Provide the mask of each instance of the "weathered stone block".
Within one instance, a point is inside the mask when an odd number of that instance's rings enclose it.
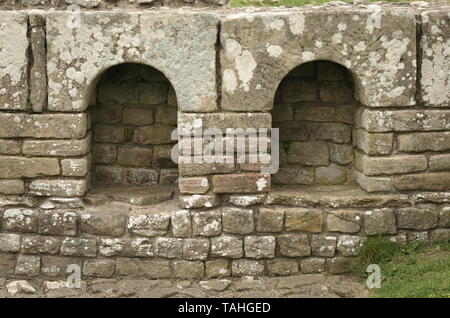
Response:
[[[95,105],[92,110],[92,120],[94,123],[109,124],[117,124],[122,122],[122,113],[127,111],[129,109],[128,107],[124,109],[120,106],[112,105]],[[103,94],[105,90],[105,85],[107,88],[108,84],[102,81],[98,89],[96,97],[99,102],[104,98]],[[126,124],[124,119],[122,123]]]
[[[124,127],[115,125],[95,125],[93,128],[93,137],[96,142],[109,143],[120,143],[126,141],[127,136],[126,135],[126,131]]]
[[[229,260],[225,259],[212,259],[214,260],[207,261],[205,262],[205,266],[206,268],[205,273],[207,278],[222,278],[226,277],[231,276],[231,271],[230,267]]]
[[[42,256],[41,263],[41,274],[45,276],[66,278],[74,270],[70,271],[70,265],[77,265],[82,269],[82,260],[79,258],[71,257],[49,256]]]
[[[302,106],[296,110],[295,115],[295,120],[312,121],[319,121],[330,122],[334,120],[334,107],[318,106]]]
[[[27,93],[29,84],[27,78],[28,58],[27,53],[29,42],[27,35],[27,13],[19,11],[2,11],[1,15],[2,27],[0,30],[0,47],[4,48],[0,54],[0,109],[5,110],[25,110],[27,107]]]
[[[310,101],[316,101],[318,94],[318,86],[315,81],[298,79],[296,78],[291,78],[284,80],[280,86],[280,93],[283,103],[292,103]]]
[[[168,229],[169,224],[170,220],[170,215],[166,214],[144,213],[133,213],[129,216],[128,225],[128,229],[131,234],[144,236],[149,237],[157,236],[161,235],[165,235]]]
[[[65,176],[69,176],[82,177],[86,175],[89,171],[90,165],[90,160],[86,157],[82,158],[75,159],[75,158],[61,160],[62,175]]]
[[[180,135],[185,136],[189,136],[194,133],[194,130],[198,128],[200,122],[202,127],[205,130],[209,128],[216,128],[226,134],[227,129],[242,129],[253,128],[258,130],[260,128],[266,128],[270,130],[271,126],[271,116],[267,113],[220,113],[202,114],[180,113],[178,117],[178,127],[180,130]],[[229,134],[231,134],[230,130]]]
[[[254,222],[253,211],[250,209],[228,208],[222,208],[222,228],[224,232],[228,233],[243,234],[252,233],[254,230]]]
[[[281,259],[276,259],[268,260],[267,263],[267,270],[269,275],[282,276],[286,276],[298,273],[299,269],[298,261],[294,259],[280,258]]]
[[[95,143],[92,148],[92,152],[93,162],[100,163],[111,163],[115,161],[117,156],[117,149],[115,145],[107,144]]]
[[[29,185],[29,193],[38,196],[51,196],[70,197],[74,197],[83,196],[86,191],[86,180],[56,179],[34,179]]]
[[[215,194],[201,195],[196,194],[194,195],[188,196],[184,195],[179,197],[180,200],[179,200],[181,208],[187,209],[196,208],[210,208],[218,206],[220,203],[220,198],[216,195]]]
[[[222,109],[231,110],[260,111],[270,109],[273,103],[273,97],[279,84],[289,71],[301,64],[314,60],[329,60],[349,67],[359,88],[358,99],[364,104],[376,107],[402,105],[407,106],[414,105],[416,64],[412,62],[415,60],[416,42],[415,17],[413,12],[406,9],[399,12],[395,10],[369,10],[365,9],[343,10],[337,7],[324,10],[281,9],[276,12],[255,12],[231,15],[222,19],[221,46],[221,62],[223,83],[222,88]],[[369,53],[377,51],[377,63],[370,64]],[[270,39],[270,45],[266,46],[254,39]],[[387,70],[393,71],[382,81],[378,80],[381,74],[385,74]],[[378,24],[366,21],[378,21],[382,15],[383,26],[378,29]],[[317,43],[318,33],[331,35],[326,39],[322,38]],[[271,74],[269,81],[266,74]],[[349,56],[358,58],[347,59]],[[356,14],[359,18],[353,19]],[[318,32],[306,32],[312,30]]]
[[[249,193],[266,192],[270,191],[270,174],[252,174],[248,173],[246,174],[239,174],[217,175],[212,176],[212,184],[214,193]]]
[[[136,258],[117,258],[116,263],[116,275],[121,276],[145,278],[157,279],[162,278],[169,278],[171,275],[171,271],[169,263],[169,260],[157,259],[151,260]]]
[[[256,204],[261,203],[264,201],[265,195],[231,195],[229,199],[230,203],[236,206],[245,207],[251,206]]]
[[[0,178],[20,178],[24,177],[31,178],[42,176],[51,176],[60,174],[60,169],[58,160],[54,158],[32,158],[9,156],[0,157]]]
[[[323,220],[322,213],[320,210],[310,209],[296,208],[298,209],[285,209],[285,226],[287,231],[299,231],[318,232],[322,232]]]
[[[38,212],[34,210],[25,208],[16,208],[12,209],[8,209],[4,211],[3,216],[2,228],[5,230],[15,232],[37,232],[38,228]]]
[[[307,234],[284,234],[277,237],[278,244],[280,248],[280,253],[282,256],[295,257],[307,256],[311,254],[311,251]]]
[[[393,177],[393,186],[398,190],[423,190],[427,191],[438,190],[446,190],[450,189],[450,172],[443,171],[441,172],[429,173],[413,174],[397,176]]]
[[[23,144],[23,152],[25,155],[42,156],[76,156],[83,155],[87,152],[89,147],[87,138],[83,139],[75,140],[25,140]]]
[[[16,275],[33,276],[38,276],[40,272],[41,258],[42,257],[36,256],[19,254],[16,265],[15,272]]]
[[[123,111],[123,124],[128,125],[140,126],[147,125],[153,123],[153,109],[149,108],[134,108],[126,107]]]
[[[359,128],[363,128],[369,132],[395,132],[418,131],[427,131],[448,130],[450,119],[450,110],[400,110],[385,111],[364,109],[365,110],[359,110],[360,116],[356,116],[357,120],[356,126]]]
[[[371,176],[371,175],[394,174],[408,173],[422,171],[426,170],[428,165],[427,160],[425,155],[397,155],[390,157],[370,157],[360,152],[355,152],[355,166],[366,175]]]
[[[58,254],[60,249],[61,239],[45,236],[32,235],[34,236],[24,236],[22,239],[22,245],[21,249],[23,253],[32,254]]]
[[[315,182],[318,184],[341,184],[345,182],[346,180],[346,168],[332,163],[328,166],[315,168]]]
[[[86,114],[26,114],[0,113],[0,138],[7,138],[30,137],[34,138],[77,139],[85,137],[87,126],[87,118]]]
[[[140,186],[147,186],[157,184],[158,182],[159,175],[157,170],[155,169],[141,168],[131,168],[126,170],[126,176],[125,174],[126,183],[129,184]]]
[[[20,250],[21,240],[21,236],[17,234],[1,233],[0,234],[0,252],[19,252]]]
[[[327,216],[327,225],[328,231],[336,232],[353,233],[358,232],[360,229],[362,221],[361,217],[361,213],[359,211],[347,210],[336,210],[330,212]]]
[[[175,12],[101,12],[82,12],[80,18],[81,24],[75,31],[65,24],[71,13],[59,12],[47,16],[47,30],[49,83],[49,109],[64,111],[83,111],[88,105],[89,86],[101,71],[111,66],[125,62],[138,62],[154,66],[170,78],[178,99],[178,105],[181,111],[195,111],[202,112],[216,110],[215,64],[216,54],[215,46],[217,34],[218,17],[214,14],[204,13],[187,14]],[[107,47],[108,43],[119,43],[130,50],[126,57],[112,47]],[[86,61],[81,55],[99,56],[98,62],[93,63]],[[129,36],[124,38],[117,33],[118,29],[128,30]],[[187,82],[200,83],[193,88]],[[67,87],[77,87],[75,94]],[[94,39],[89,36],[95,32],[98,36]],[[149,97],[142,93],[142,97],[147,102]],[[106,47],[100,49],[94,44],[100,44]],[[170,56],[166,56],[162,52],[171,51]],[[99,19],[110,22],[98,24]],[[69,60],[62,59],[66,54],[70,56]],[[202,52],[201,56],[195,52]],[[68,46],[71,50],[66,52]],[[143,47],[147,47],[144,52]],[[62,83],[67,83],[61,87]]]
[[[328,145],[330,156],[330,160],[338,164],[348,164],[354,161],[353,147],[350,145],[344,145],[332,143],[328,143]]]
[[[436,230],[432,230],[429,235],[430,235],[429,239],[431,243],[433,243],[446,242],[450,240],[450,229],[434,229]]]
[[[212,211],[200,212],[194,212],[192,216],[193,233],[196,237],[198,235],[205,236],[210,236],[219,235],[222,230],[222,223],[221,212],[217,210]]]
[[[300,267],[303,274],[317,273],[321,273],[325,271],[325,264],[326,260],[325,259],[317,258],[309,257],[311,258],[306,258],[301,260]]]
[[[172,152],[174,145],[155,145],[153,149],[153,158],[152,158],[154,167],[155,166],[162,167],[175,167],[177,166],[174,160],[176,158],[172,158]]]
[[[179,170],[181,176],[198,176],[211,174],[216,173],[231,173],[235,171],[235,167],[234,158],[229,158],[225,157],[222,159],[223,163],[209,163],[204,161],[196,163],[192,157],[179,157]],[[227,163],[227,160],[230,160],[229,163]]]
[[[431,155],[429,158],[429,166],[430,170],[435,171],[450,171],[450,154],[443,154],[439,155]]]
[[[339,237],[337,244],[337,250],[344,256],[353,256],[357,254],[359,250],[363,245],[365,240],[366,239],[358,236],[347,235],[343,235]]]
[[[158,107],[155,112],[155,120],[158,124],[159,123],[171,126],[176,126],[177,124],[177,109],[172,107],[162,106],[163,107]]]
[[[155,245],[155,254],[158,256],[169,258],[180,258],[182,257],[183,249],[183,240],[179,238],[171,238],[161,237],[156,240]]]
[[[226,235],[222,235],[224,236],[215,237],[211,239],[211,256],[216,257],[222,257],[236,259],[243,257],[243,242],[241,238],[234,236]]]
[[[80,222],[80,228],[81,232],[89,234],[110,236],[119,237],[123,235],[125,231],[127,222],[127,217],[124,213],[120,211],[108,210],[88,210],[81,213]]]
[[[4,275],[11,274],[13,274],[15,269],[16,263],[16,254],[6,253],[4,253],[0,252],[0,273]]]
[[[175,237],[191,237],[192,233],[192,225],[190,213],[188,210],[181,210],[173,213],[171,216],[172,232]]]
[[[247,236],[244,241],[245,257],[250,258],[258,259],[265,258],[273,258],[275,255],[275,249],[276,241],[274,236]]]
[[[0,154],[16,155],[21,153],[21,146],[20,142],[16,140],[0,139]]]
[[[360,172],[356,170],[354,170],[354,177],[357,184],[363,189],[368,192],[372,192],[391,191],[393,190],[392,181],[393,180],[389,177],[375,177],[367,176]]]
[[[83,263],[83,275],[91,277],[110,277],[114,274],[115,268],[115,260],[109,259],[95,259],[91,260],[88,260]]]
[[[209,183],[208,178],[204,177],[191,177],[189,178],[185,177],[183,178],[179,178],[179,185],[180,193],[195,194],[205,194],[209,189]]]
[[[337,242],[337,238],[334,236],[329,235],[325,234],[316,234],[311,236],[311,246],[312,254],[316,256],[329,257],[333,257],[335,254],[336,246]]]
[[[155,243],[153,239],[145,238],[137,238],[121,237],[123,238],[105,239],[100,239],[99,254],[103,256],[141,257],[153,257],[154,255]]]
[[[17,194],[23,194],[25,191],[25,187],[24,182],[23,180],[19,180],[13,179],[15,180],[2,179],[4,180],[0,180],[0,194],[12,195]]]
[[[393,133],[369,133],[362,129],[356,129],[353,134],[354,142],[356,146],[367,154],[372,156],[375,155],[383,155],[390,154],[392,150],[393,142]]]
[[[353,98],[352,94],[352,90],[347,83],[341,81],[339,82],[322,82],[320,85],[320,99],[325,102],[334,102],[343,103],[350,102]]]
[[[67,238],[62,241],[61,248],[61,255],[72,256],[96,257],[96,239],[71,238]]]
[[[396,234],[397,232],[396,225],[395,214],[393,209],[386,208],[384,209],[377,209],[364,212],[364,227],[365,233],[369,235],[380,234]]]
[[[117,163],[121,165],[130,166],[150,166],[152,162],[152,156],[153,152],[151,148],[133,147],[127,146],[119,147],[117,159]]]
[[[438,151],[450,150],[450,132],[428,132],[424,133],[417,133],[401,134],[397,138],[398,151],[411,152]]]
[[[173,184],[178,183],[179,176],[179,172],[177,168],[169,169],[171,168],[162,168],[160,171],[159,185],[160,184]]]
[[[39,213],[39,233],[46,235],[60,235],[75,236],[77,232],[77,215],[75,212],[55,211],[45,211]]]
[[[318,165],[328,165],[329,161],[329,153],[327,145],[325,142],[315,141],[308,141],[306,142],[293,142],[290,146],[288,152],[288,159],[289,163],[309,165],[315,166]]]
[[[263,274],[264,270],[264,262],[259,260],[254,260],[240,259],[238,260],[233,260],[232,263],[232,275],[235,276],[258,276]]]
[[[421,13],[422,28],[421,47],[422,64],[421,85],[422,92],[421,97],[426,106],[438,107],[436,106],[448,107],[450,100],[450,83],[448,76],[450,69],[448,46],[450,29],[449,24],[448,9],[443,8],[440,10],[435,10],[425,11]]]
[[[172,262],[173,270],[175,278],[186,279],[200,279],[204,277],[205,267],[204,263],[200,261],[194,261],[178,260]]]
[[[442,211],[440,212],[439,219],[439,225],[443,227],[450,227],[450,206],[444,206],[443,208],[442,206]]]
[[[281,167],[276,174],[272,175],[272,182],[279,184],[312,184],[314,181],[314,168],[306,167]]]
[[[99,166],[95,166],[95,181],[100,183],[113,184],[121,184],[125,183],[124,181],[125,177],[125,173],[129,173],[121,167],[113,166],[101,166],[97,165]],[[141,179],[138,181],[144,180],[145,173],[141,175]],[[132,180],[136,180],[134,177]],[[153,174],[150,176],[153,177]]]
[[[397,222],[398,228],[405,229],[424,230],[433,228],[438,225],[438,211],[432,206],[425,206],[421,207],[411,207],[401,208],[397,210]]]
[[[285,210],[282,208],[260,208],[257,227],[258,232],[281,232],[283,229]]]
[[[183,258],[185,258],[191,260],[206,260],[208,256],[209,252],[209,248],[210,244],[208,239],[199,239],[194,238],[190,239],[186,239],[184,240],[183,249]]]

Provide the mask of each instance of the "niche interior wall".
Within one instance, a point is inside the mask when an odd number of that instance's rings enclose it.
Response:
[[[196,279],[246,275],[287,275],[318,272],[341,273],[348,271],[350,262],[368,235],[384,235],[404,245],[415,241],[436,242],[450,238],[450,68],[448,50],[450,28],[448,6],[433,3],[426,6],[376,4],[364,5],[339,4],[304,8],[189,9],[115,10],[80,10],[74,23],[74,13],[60,10],[0,10],[0,224],[0,274],[9,277],[44,277],[57,280],[65,276],[67,265],[76,264],[82,268],[83,277],[131,277]],[[320,147],[303,148],[274,175],[262,173],[259,165],[244,163],[179,163],[177,167],[154,166],[156,148],[169,141],[151,143],[151,159],[147,144],[134,143],[142,128],[151,139],[162,135],[156,131],[194,127],[194,120],[201,119],[204,128],[276,128],[287,113],[290,121],[321,126],[322,140],[311,132],[307,140],[285,140],[294,143],[320,142]],[[116,192],[106,198],[91,191],[96,189],[100,167],[108,170],[153,169],[158,175],[158,183],[132,185],[144,191]],[[127,124],[123,110],[133,108],[146,114],[150,108],[154,117],[132,114],[139,124]],[[149,88],[138,93],[138,103],[117,98],[142,86]],[[141,153],[119,159],[120,148],[138,147]],[[165,169],[171,179],[170,191],[162,190],[161,178]],[[102,181],[127,185],[126,171],[118,180],[109,176]],[[308,87],[317,95],[315,101],[299,98]],[[105,145],[119,152],[102,163]],[[127,64],[151,69],[151,75],[127,68]],[[170,112],[170,122],[157,115],[161,108]],[[326,146],[328,162],[316,152]],[[308,79],[302,69],[315,65]],[[151,91],[156,101],[141,97]],[[337,178],[328,179],[336,170],[343,171]],[[282,172],[301,168],[309,173]],[[320,160],[320,165],[309,165],[309,160]],[[120,142],[111,141],[119,130]],[[120,121],[112,109],[120,109]],[[279,108],[290,104],[288,112]],[[130,83],[123,91],[118,88]]]

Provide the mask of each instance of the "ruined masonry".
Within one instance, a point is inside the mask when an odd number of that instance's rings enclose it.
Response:
[[[38,276],[64,279],[68,265],[75,264],[81,267],[83,277],[128,277],[196,279],[233,276],[292,275],[321,272],[344,273],[367,236],[384,234],[402,245],[417,241],[436,242],[450,238],[450,7],[446,4],[417,2],[407,5],[333,3],[299,8],[161,8],[133,7],[111,10],[99,1],[78,1],[92,8],[69,12],[62,7],[53,10],[29,8],[23,0],[24,10],[11,10],[6,3],[0,13],[0,276],[19,278]],[[196,119],[202,119],[203,128],[280,128],[280,170],[272,175],[261,173],[261,164],[229,162],[224,164],[173,162],[170,158],[175,141],[171,133],[176,128],[193,129]]]

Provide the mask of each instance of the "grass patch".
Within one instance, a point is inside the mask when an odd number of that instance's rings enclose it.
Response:
[[[331,1],[329,0],[231,0],[231,6],[233,7],[256,6],[254,7],[275,6],[295,6],[295,7],[307,5],[320,5]],[[415,0],[406,1],[404,0],[385,0],[385,2],[410,2]],[[383,0],[368,0],[372,2],[382,1]],[[351,2],[351,0],[340,0],[346,2]],[[429,2],[432,0],[424,0]]]
[[[357,256],[354,261],[352,268],[353,273],[365,279],[367,278],[366,268],[370,264],[376,264],[380,266],[381,270],[381,288],[375,288],[371,290],[370,297],[389,298],[401,298],[405,297],[424,298],[436,297],[439,298],[450,298],[450,241],[433,245],[425,245],[418,243],[413,244],[407,247],[402,246],[396,243],[390,242],[388,238],[379,236],[377,237],[369,237]]]

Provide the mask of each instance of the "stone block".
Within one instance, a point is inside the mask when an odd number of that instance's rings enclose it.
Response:
[[[62,175],[65,176],[83,177],[84,176],[89,172],[90,166],[90,159],[87,157],[83,157],[85,158],[80,158],[76,159],[74,158],[61,160]]]
[[[435,171],[450,171],[450,154],[442,154],[438,155],[430,155],[429,160],[429,166],[430,170]]]
[[[327,145],[325,142],[315,141],[309,141],[305,142],[292,142],[288,150],[288,159],[289,163],[298,164],[308,165],[312,166],[323,165],[328,165],[329,161],[329,153]]]
[[[129,232],[132,234],[141,236],[150,237],[164,235],[166,234],[169,226],[170,220],[170,214],[162,214],[135,212],[129,215],[128,223],[127,227]]]
[[[344,145],[332,143],[328,143],[328,145],[330,156],[330,161],[334,162],[335,163],[344,165],[353,162],[354,159],[353,148],[351,145]]]
[[[435,229],[430,232],[429,237],[430,242],[433,243],[448,242],[450,239],[450,229]]]
[[[193,238],[191,239],[185,239],[183,243],[183,258],[185,258],[189,260],[206,260],[208,257],[210,244],[208,239],[201,239]]]
[[[324,272],[325,270],[325,266],[326,260],[321,258],[317,258],[309,257],[311,258],[306,258],[301,260],[300,265],[301,270],[303,274],[320,273]]]
[[[420,207],[409,207],[401,208],[397,210],[397,225],[399,229],[425,230],[433,228],[438,225],[438,212],[435,207],[431,206],[424,206]]]
[[[94,123],[107,124],[117,124],[122,122],[122,113],[129,109],[128,107],[124,109],[120,106],[114,105],[95,105],[92,110],[92,118]],[[99,86],[98,92],[96,98],[104,100],[105,96],[101,96],[104,94],[105,88],[106,83],[102,82]],[[124,119],[124,124],[127,124]]]
[[[38,276],[40,272],[41,259],[42,258],[38,256],[28,255],[19,254],[17,260],[15,271],[15,274],[18,275],[28,276],[29,277]]]
[[[377,177],[367,176],[360,172],[356,170],[353,171],[356,183],[363,189],[368,192],[393,191],[392,180],[390,177]]]
[[[31,158],[11,156],[2,156],[0,159],[0,177],[3,178],[9,178],[9,179],[26,177],[27,178],[31,178],[43,176],[51,176],[58,175],[60,172],[59,161],[55,158]]]
[[[336,210],[330,212],[327,216],[327,225],[328,231],[336,232],[351,233],[355,233],[359,231],[361,227],[362,219],[360,211],[346,210]]]
[[[115,268],[115,260],[109,259],[94,259],[90,260],[86,260],[83,264],[83,275],[90,277],[106,277],[104,278],[110,277],[114,274]]]
[[[346,256],[352,256],[357,255],[357,254],[360,249],[364,244],[365,240],[364,238],[357,236],[347,235],[343,235],[339,237],[337,244],[337,249],[340,253],[341,255]]]
[[[222,226],[223,232],[227,233],[242,234],[246,234],[254,232],[254,221],[253,212],[251,209],[229,208],[222,208]]]
[[[171,268],[170,270],[169,260],[159,259],[155,259],[127,258],[117,258],[116,263],[116,270],[115,274],[119,276],[145,278],[155,279],[170,278],[171,274]]]
[[[0,252],[0,274],[5,275],[9,275],[14,273],[16,264],[16,254],[8,253],[4,253]]]
[[[50,256],[44,255],[41,259],[41,274],[45,276],[67,278],[73,272],[73,268],[71,271],[71,266],[76,265],[81,269],[82,267],[82,261],[80,258],[72,257]]]
[[[426,191],[441,190],[446,190],[450,189],[450,172],[442,171],[443,172],[426,173],[416,174],[412,174],[396,176],[393,179],[393,186],[398,190],[422,190]]]
[[[205,236],[212,236],[219,235],[222,230],[222,223],[221,212],[217,210],[212,211],[198,212],[192,212],[192,217],[193,235],[198,236],[196,235]]]
[[[295,111],[295,120],[304,121],[317,121],[332,122],[334,119],[334,108],[325,106],[302,106]]]
[[[39,233],[46,235],[56,235],[75,236],[77,232],[77,215],[75,212],[55,211],[44,211],[39,213],[38,219],[39,221]]]
[[[203,262],[199,261],[194,261],[178,260],[172,262],[173,270],[175,277],[181,279],[200,279],[204,277],[205,270],[205,266]]]
[[[180,210],[171,214],[171,218],[172,232],[173,236],[178,237],[191,237],[192,233],[192,225],[190,213],[188,210]]]
[[[97,165],[94,170],[95,174],[94,177],[96,182],[100,183],[113,184],[121,184],[125,183],[125,175],[128,171],[124,170],[122,167],[112,166],[103,166]],[[145,177],[141,176],[142,180]]]
[[[342,82],[321,82],[319,91],[320,99],[324,102],[346,103],[351,101],[353,97],[352,94],[352,90],[349,84],[341,81]]]
[[[270,191],[270,175],[266,174],[255,174],[248,173],[244,174],[239,174],[217,175],[212,176],[212,184],[214,193],[251,193],[266,192]]]
[[[272,176],[272,182],[278,184],[312,184],[314,181],[314,168],[306,167],[280,167],[277,173]]]
[[[0,252],[18,252],[20,251],[21,241],[21,236],[17,234],[7,233],[0,233]]]
[[[136,108],[126,107],[123,111],[123,124],[127,125],[140,126],[148,125],[153,123],[154,122],[153,117],[154,110],[150,108]]]
[[[83,155],[87,153],[89,148],[89,138],[84,139],[60,140],[25,140],[23,144],[23,152],[25,155],[40,156],[78,156]]]
[[[180,196],[180,204],[181,208],[185,209],[198,208],[208,208],[217,207],[220,203],[220,199],[217,195],[213,194],[209,194],[201,195],[196,194],[194,195],[188,196],[186,195]]]
[[[440,151],[450,150],[450,132],[427,132],[423,133],[414,133],[402,134],[397,136],[397,145],[399,151],[408,152]]]
[[[439,225],[443,227],[450,227],[450,207],[448,206],[443,206],[439,216]]]
[[[285,210],[282,208],[260,208],[258,220],[257,227],[258,232],[281,232],[283,229]]]
[[[65,238],[62,242],[60,252],[61,250],[61,255],[70,256],[95,257],[97,253],[96,243],[97,245],[96,239],[73,238]]]
[[[311,236],[311,246],[312,254],[316,256],[327,257],[334,257],[336,249],[337,239],[335,236],[324,234],[315,234]]]
[[[318,232],[322,232],[323,222],[322,211],[315,209],[296,208],[294,209],[285,209],[285,226],[287,231],[297,231]]]
[[[310,80],[306,80],[295,78],[288,78],[282,82],[280,86],[280,92],[281,98],[284,103],[291,103],[312,101],[316,101],[318,94],[318,87],[317,82]]]
[[[346,168],[332,163],[331,164],[325,167],[319,167],[315,168],[315,182],[318,184],[340,184],[345,183],[346,179]]]
[[[172,168],[174,169],[168,168],[162,168],[160,171],[159,185],[160,184],[174,184],[178,183],[179,176],[179,172],[177,168]]]
[[[21,152],[21,145],[19,141],[15,140],[4,139],[0,139],[0,154],[14,155],[22,153]]]
[[[121,165],[130,166],[144,166],[142,167],[150,166],[152,162],[152,158],[153,152],[151,148],[136,147],[128,146],[122,146],[118,148],[117,163]]]
[[[13,208],[11,209],[6,209],[3,213],[2,229],[13,232],[37,232],[38,228],[38,211],[26,208]]]
[[[154,125],[145,126],[137,128],[134,131],[132,142],[138,144],[150,145],[148,144],[154,145],[172,143],[171,134],[174,129],[173,127],[163,125],[159,124],[152,124]]]
[[[158,256],[168,258],[181,258],[183,253],[183,240],[179,238],[172,238],[160,237],[156,239],[155,246],[155,254]]]
[[[356,152],[355,163],[357,169],[361,171],[366,175],[370,176],[375,175],[386,175],[407,173],[423,171],[426,170],[428,165],[426,156],[422,155],[397,155],[390,157],[370,157],[360,152]]]
[[[179,185],[180,193],[191,194],[205,194],[209,189],[209,183],[208,178],[204,177],[186,177],[182,178],[179,178],[179,182],[178,180]]]
[[[266,262],[267,266],[267,270],[269,275],[282,276],[287,276],[295,274],[299,272],[299,265],[297,260],[293,259],[282,258],[279,258],[275,259],[269,260]]]
[[[80,229],[82,233],[97,235],[109,236],[118,237],[122,236],[125,232],[127,223],[127,218],[126,214],[121,211],[116,211],[107,209],[109,210],[89,210],[81,212],[80,221]]]
[[[159,175],[157,170],[155,169],[143,168],[130,168],[125,170],[125,180],[127,184],[129,184],[139,186],[148,186],[153,185],[158,183]]]
[[[92,152],[93,162],[98,163],[111,163],[115,161],[117,156],[117,150],[116,146],[111,144],[107,144],[95,143],[92,148]]]
[[[71,197],[76,197],[83,196],[86,191],[86,180],[68,179],[34,179],[29,185],[29,193],[33,195],[40,196],[48,196]]]
[[[155,145],[153,149],[153,164],[154,166],[165,167],[175,167],[177,166],[175,162],[174,163],[175,157],[172,157],[172,153],[174,145]]]
[[[23,253],[32,254],[58,254],[60,247],[61,243],[61,239],[47,236],[31,235],[33,236],[24,236],[22,239],[22,244],[21,249]]]
[[[115,125],[95,125],[93,128],[93,137],[96,142],[107,143],[120,143],[126,141],[126,136],[127,132],[124,127]]]
[[[156,108],[155,115],[155,122],[170,126],[176,126],[177,124],[177,109],[175,108],[170,107],[163,105],[165,106],[158,107]]]
[[[131,257],[153,257],[155,254],[155,243],[154,239],[150,238],[136,238],[123,237],[119,238],[109,238],[100,240],[99,251],[100,255],[108,257],[112,256]]]
[[[237,260],[233,260],[232,263],[232,275],[235,276],[259,276],[263,274],[265,266],[264,267],[264,262],[259,260],[254,260],[241,259]]]
[[[23,194],[25,191],[25,185],[23,180],[17,179],[3,179],[1,180],[0,181],[0,194],[12,195]]]
[[[309,256],[311,253],[308,236],[305,234],[282,234],[277,237],[278,244],[280,249],[280,254],[283,256],[292,257],[296,257]]]
[[[376,209],[364,212],[364,226],[365,234],[369,235],[382,234],[397,234],[396,224],[395,213],[393,209],[385,208],[383,209]]]
[[[28,61],[28,53],[29,40],[27,34],[27,13],[20,11],[3,11],[0,18],[3,26],[0,30],[0,36],[1,40],[0,45],[3,48],[0,54],[0,87],[0,110],[25,110],[27,107],[27,93],[29,84],[27,79]]]
[[[207,278],[222,278],[231,276],[231,271],[230,267],[229,260],[225,259],[214,259],[205,262],[205,273]]]
[[[236,259],[243,257],[243,242],[241,238],[234,236],[227,235],[223,235],[217,237],[211,238],[211,256],[216,257],[220,257]]]
[[[276,241],[274,236],[246,236],[244,240],[245,257],[254,259],[271,258],[275,257],[275,251]]]

